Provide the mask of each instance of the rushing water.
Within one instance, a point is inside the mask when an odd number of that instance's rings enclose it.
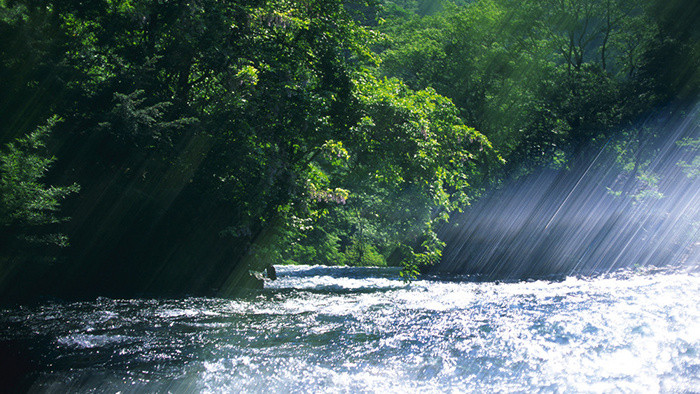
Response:
[[[99,299],[93,302],[54,303],[2,310],[0,339],[20,351],[24,363],[33,367],[24,380],[32,392],[102,391],[106,392],[159,391],[188,392],[459,392],[466,391],[623,392],[690,392],[700,390],[700,275],[665,271],[620,274],[590,279],[569,278],[559,282],[482,283],[466,280],[423,279],[406,285],[398,277],[395,269],[300,267],[278,267],[279,280],[267,283],[266,289],[236,300],[201,298],[166,300],[143,299],[127,300]]]

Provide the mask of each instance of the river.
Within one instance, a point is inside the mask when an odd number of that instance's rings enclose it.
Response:
[[[468,278],[424,278],[405,285],[393,268],[338,268],[303,266],[278,266],[279,279],[240,299],[194,298],[172,299],[106,299],[69,303],[54,301],[2,309],[0,340],[21,356],[16,369],[26,372],[22,388],[34,392],[382,392],[690,392],[700,390],[700,275],[667,270],[621,273],[593,278],[569,278],[558,282],[540,281],[502,283],[473,281]]]

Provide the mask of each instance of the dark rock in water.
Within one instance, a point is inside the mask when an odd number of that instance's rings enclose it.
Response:
[[[266,267],[266,271],[267,277],[271,280],[276,280],[277,278],[276,270],[274,266],[273,265],[269,265]]]

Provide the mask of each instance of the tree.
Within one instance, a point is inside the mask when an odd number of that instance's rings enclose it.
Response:
[[[26,136],[6,145],[4,151],[0,152],[0,222],[2,245],[8,247],[13,244],[10,239],[13,235],[21,240],[35,243],[52,244],[63,247],[68,243],[67,237],[59,233],[47,233],[45,229],[68,219],[58,215],[61,201],[71,194],[79,192],[78,184],[66,186],[47,186],[42,182],[55,158],[44,153],[45,141],[58,119],[54,117],[49,119],[46,125],[40,127]]]
[[[464,125],[458,114],[458,110],[450,100],[429,89],[413,91],[397,79],[378,79],[368,74],[360,74],[357,80],[358,89],[356,95],[362,118],[352,130],[347,150],[351,151],[348,177],[350,194],[348,204],[389,234],[388,243],[409,251],[406,261],[405,275],[413,276],[418,265],[435,263],[439,258],[442,245],[435,235],[436,226],[449,218],[450,213],[467,205],[478,193],[483,174],[500,165],[501,159],[493,150],[487,138],[472,128]],[[355,189],[371,191],[365,194],[353,194]]]

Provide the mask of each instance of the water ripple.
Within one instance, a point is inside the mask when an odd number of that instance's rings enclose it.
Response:
[[[36,365],[36,372],[29,375],[33,391],[46,391],[299,392],[452,392],[456,391],[557,392],[693,392],[700,384],[700,277],[694,274],[668,272],[628,273],[596,278],[567,278],[559,282],[543,281],[504,283],[427,279],[405,284],[393,269],[298,267],[278,267],[280,279],[262,291],[244,299],[189,298],[166,300],[126,300],[98,299],[92,302],[66,303],[50,302],[42,305],[2,310],[0,340],[22,350],[22,355]]]

